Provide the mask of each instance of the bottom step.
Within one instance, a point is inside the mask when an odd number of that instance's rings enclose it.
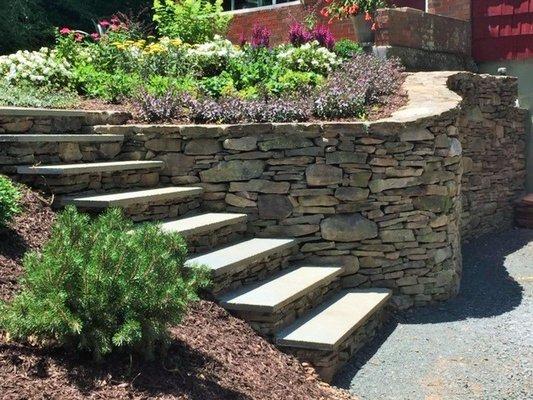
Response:
[[[295,355],[302,361],[310,362],[325,381],[330,381],[338,369],[367,342],[372,338],[385,319],[384,307],[392,293],[387,289],[353,289],[342,291],[276,335],[276,343]]]

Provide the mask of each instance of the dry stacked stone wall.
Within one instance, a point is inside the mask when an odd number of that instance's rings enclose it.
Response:
[[[518,84],[516,78],[485,75],[457,74],[450,78],[450,87],[462,95],[462,111],[455,128],[463,145],[462,214],[461,233],[464,240],[498,230],[507,229],[513,225],[513,205],[523,192],[526,174],[526,142],[527,110],[516,107]]]
[[[126,142],[121,155],[124,159],[158,159],[167,162],[159,177],[164,184],[199,185],[205,189],[201,205],[205,210],[237,212],[249,214],[248,232],[251,236],[294,237],[299,240],[298,258],[329,265],[341,265],[346,267],[340,283],[345,287],[386,287],[394,289],[393,305],[406,307],[449,298],[457,292],[461,274],[460,229],[468,238],[511,222],[511,205],[524,186],[524,111],[514,107],[517,82],[513,79],[464,73],[436,72],[412,74],[406,82],[410,103],[388,119],[367,123],[256,124],[227,126],[154,126],[100,127],[98,132],[126,134]],[[490,222],[496,214],[497,223]],[[450,88],[464,95],[464,99]]]

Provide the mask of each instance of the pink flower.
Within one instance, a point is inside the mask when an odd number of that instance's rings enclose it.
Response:
[[[108,28],[111,25],[109,21],[104,19],[104,20],[99,21],[99,25],[104,28]]]
[[[100,39],[100,35],[97,33],[93,33],[90,35],[93,40],[95,41],[99,41]]]
[[[64,27],[60,29],[59,32],[62,35],[68,35],[72,32],[71,29],[67,28],[68,27]]]
[[[75,41],[78,42],[82,42],[84,40],[84,36],[81,33],[77,32],[76,31],[74,38]]]

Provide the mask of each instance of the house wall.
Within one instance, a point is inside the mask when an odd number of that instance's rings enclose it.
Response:
[[[471,17],[471,6],[472,0],[428,0],[428,7],[427,12],[441,15],[459,19],[467,21],[470,21]]]

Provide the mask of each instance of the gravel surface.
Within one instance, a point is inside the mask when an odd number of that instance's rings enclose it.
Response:
[[[348,389],[362,399],[407,399],[411,400],[424,399],[430,400],[445,399],[533,399],[533,230],[515,229],[506,232],[483,237],[463,246],[463,278],[460,294],[454,299],[436,306],[420,308],[401,313],[393,318],[377,338],[342,370],[336,378],[335,385]]]

